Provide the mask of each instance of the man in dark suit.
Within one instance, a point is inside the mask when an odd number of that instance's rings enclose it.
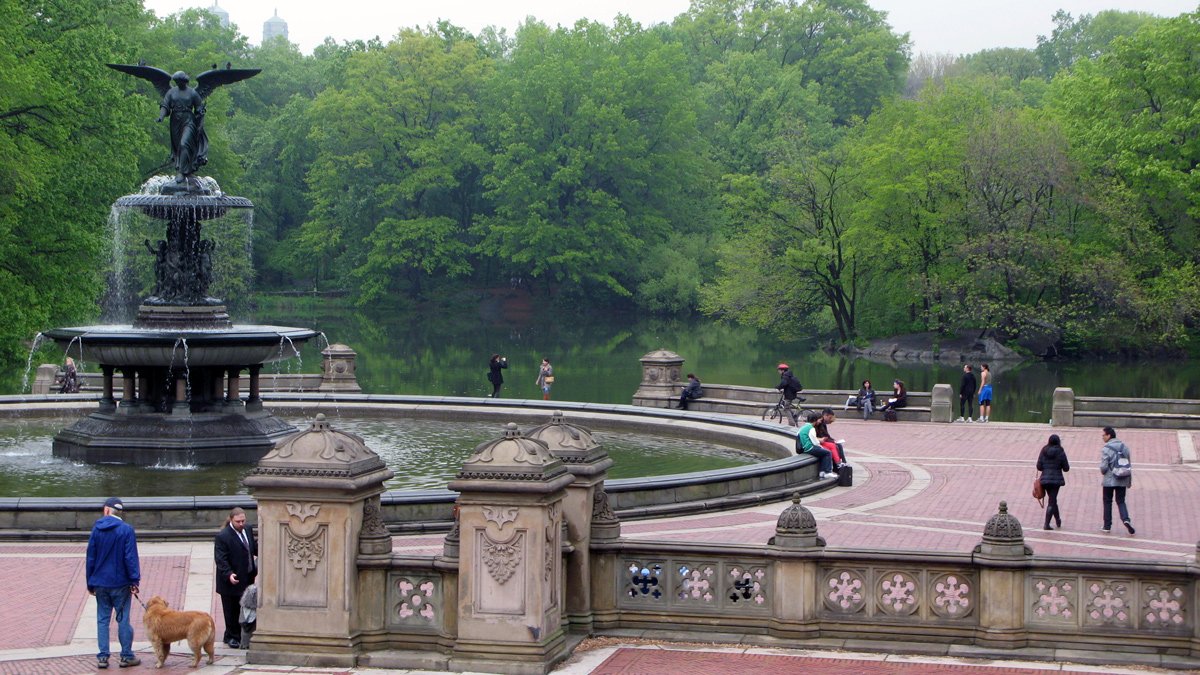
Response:
[[[255,580],[257,571],[257,544],[250,530],[246,525],[246,516],[243,508],[235,507],[230,512],[227,525],[214,538],[214,555],[216,570],[216,591],[221,597],[225,626],[222,641],[233,648],[239,648],[240,629],[239,622],[241,596]]]

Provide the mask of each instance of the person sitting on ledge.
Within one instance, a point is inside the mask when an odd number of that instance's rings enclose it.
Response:
[[[833,468],[832,453],[823,447],[815,431],[815,423],[821,419],[821,414],[813,412],[809,414],[804,425],[799,430],[797,436],[797,454],[809,454],[817,458],[819,463],[819,479],[837,478]]]
[[[678,409],[687,410],[688,401],[701,398],[703,394],[701,383],[693,373],[687,373],[688,384],[682,388],[682,390],[679,401]]]

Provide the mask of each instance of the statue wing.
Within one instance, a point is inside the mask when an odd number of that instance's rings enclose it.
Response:
[[[207,98],[217,87],[247,79],[260,73],[262,69],[233,69],[229,68],[219,69],[213,69],[199,74],[196,79],[196,89],[201,98]]]
[[[165,96],[171,88],[171,75],[161,69],[149,66],[139,65],[111,64],[105,64],[110,68],[150,81],[161,96]]]

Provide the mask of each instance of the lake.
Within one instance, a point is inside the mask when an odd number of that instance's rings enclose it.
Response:
[[[542,398],[534,382],[542,356],[551,359],[556,378],[552,394],[554,399],[628,404],[641,379],[640,357],[658,348],[676,352],[685,359],[684,372],[695,372],[703,382],[773,387],[778,379],[775,367],[781,360],[789,363],[806,388],[819,389],[856,389],[863,378],[870,378],[879,390],[889,390],[893,379],[902,378],[912,391],[927,391],[936,383],[948,383],[957,391],[962,364],[881,363],[824,352],[811,342],[785,342],[762,331],[703,318],[653,318],[602,311],[564,311],[536,304],[521,290],[472,298],[453,310],[392,312],[375,309],[354,310],[338,299],[271,300],[272,309],[258,311],[256,322],[313,328],[324,332],[330,343],[346,343],[358,353],[357,378],[367,393],[485,396],[492,391],[486,378],[489,355],[498,353],[509,357],[502,397]],[[992,363],[995,389],[993,421],[1048,422],[1055,386],[1070,386],[1080,395],[1200,399],[1200,365],[1194,361],[1119,361]],[[321,342],[315,341],[302,349],[301,360],[268,365],[281,371],[319,372]],[[20,374],[5,378],[7,393],[18,393]]]

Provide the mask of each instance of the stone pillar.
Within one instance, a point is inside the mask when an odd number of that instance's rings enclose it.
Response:
[[[515,424],[508,424],[503,438],[480,444],[448,487],[458,492],[459,519],[458,633],[450,666],[450,670],[542,674],[570,653],[562,626],[563,610],[562,556],[561,549],[563,497],[573,479],[561,461],[551,455],[543,442],[522,436]]]
[[[819,638],[819,619],[820,599],[817,556],[780,558],[776,564],[773,605],[774,615],[789,627],[788,638]],[[810,510],[800,505],[801,499],[798,492],[793,498],[793,504],[785,509],[778,518],[775,536],[768,541],[768,545],[782,550],[815,553],[822,551],[827,543],[818,535],[816,520]]]
[[[944,423],[950,423],[954,420],[953,405],[954,392],[950,384],[935,384],[931,393],[931,422]]]
[[[250,367],[249,372],[249,392],[245,407],[247,412],[257,412],[262,410],[263,406],[260,391],[260,375],[262,367],[259,363]]]
[[[114,367],[109,365],[102,365],[102,397],[100,401],[100,411],[104,413],[111,413],[116,411],[117,403],[114,394]]]
[[[566,612],[570,631],[589,635],[592,630],[590,549],[595,496],[598,489],[603,494],[603,483],[613,462],[588,429],[567,423],[561,411],[555,411],[549,423],[530,430],[525,436],[544,442],[553,456],[563,461],[574,480],[568,487],[563,503],[563,516],[568,532],[568,542],[574,549],[567,559],[566,580]]]
[[[617,570],[621,529],[619,520],[611,508],[606,492],[602,484],[596,487],[593,493],[591,528],[591,546],[589,552],[589,563],[591,568],[590,595],[592,610],[593,626],[611,628],[618,626],[617,595]]]
[[[974,548],[974,559],[980,570],[977,601],[980,619],[976,637],[977,644],[996,647],[1015,648],[1027,646],[1028,636],[1024,626],[1025,606],[1025,569],[1033,551],[1024,543],[1023,530],[1019,521],[1008,512],[1007,503],[1001,500],[997,513],[986,523],[981,543]]]
[[[1074,413],[1075,405],[1073,389],[1065,387],[1058,387],[1053,391],[1051,423],[1055,426],[1074,426]]]
[[[390,555],[390,541],[378,516],[378,496],[393,473],[357,436],[333,430],[320,413],[309,429],[284,438],[243,481],[257,500],[260,555],[258,626],[247,655],[247,662],[344,668],[355,666],[365,633],[378,632],[383,615],[380,575],[368,576],[366,587],[361,584],[357,566],[358,556]],[[371,593],[378,608],[358,606]]]
[[[119,409],[122,413],[129,414],[134,412],[138,406],[139,402],[136,386],[137,385],[136,372],[133,368],[127,367],[122,370],[122,398],[119,404]]]
[[[640,359],[642,366],[642,380],[633,397],[633,405],[668,408],[672,401],[678,398],[684,359],[673,352],[661,349],[650,352]]]
[[[240,368],[232,367],[227,369],[227,388],[225,400],[226,407],[237,409],[242,407],[242,403],[240,399]]]
[[[175,384],[175,397],[171,412],[172,416],[189,416],[191,403],[188,394],[188,383],[184,373],[180,373],[176,375]]]
[[[317,391],[328,392],[346,392],[359,393],[361,389],[356,379],[356,352],[346,345],[342,344],[332,344],[322,351],[323,360],[322,371],[322,379]]]
[[[59,366],[55,364],[41,364],[37,368],[34,380],[31,386],[30,394],[34,395],[47,395],[52,393],[59,369]]]

